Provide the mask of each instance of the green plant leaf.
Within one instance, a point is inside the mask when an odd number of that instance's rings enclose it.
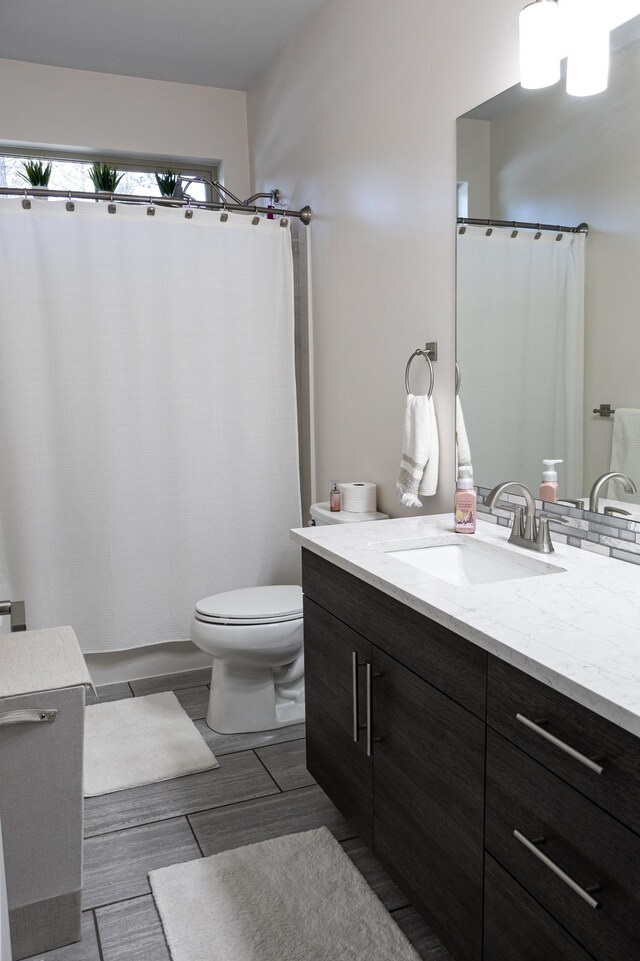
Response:
[[[118,175],[117,169],[106,163],[94,162],[89,171],[89,176],[96,192],[114,192],[125,174]]]
[[[162,196],[172,196],[174,190],[180,179],[180,172],[171,168],[167,168],[161,171],[156,171],[155,176],[156,182]]]
[[[48,185],[52,170],[52,162],[45,163],[41,160],[28,160],[23,162],[23,170],[19,172],[19,176],[27,183],[35,187],[47,187]]]

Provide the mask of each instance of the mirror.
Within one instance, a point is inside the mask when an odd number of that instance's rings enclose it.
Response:
[[[565,94],[564,82],[537,92],[514,87],[458,119],[457,350],[460,378],[458,417],[458,462],[470,456],[476,485],[487,489],[504,480],[522,480],[539,498],[544,459],[557,459],[558,496],[587,508],[594,480],[612,469],[628,475],[640,492],[640,16],[618,27],[611,35],[612,58],[608,91],[593,97],[577,98]],[[630,483],[616,479],[602,486],[597,510],[610,506],[640,519],[640,495],[629,492]],[[608,417],[606,405],[618,413]],[[502,227],[485,221],[508,222]]]

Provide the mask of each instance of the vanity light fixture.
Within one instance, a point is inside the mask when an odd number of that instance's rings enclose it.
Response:
[[[561,78],[561,57],[567,56],[567,93],[576,96],[588,96],[602,92],[607,88],[609,68],[609,37],[610,33],[605,0],[535,0],[522,9],[520,16],[520,51],[521,85],[528,89],[538,89],[555,84]]]
[[[608,83],[610,52],[610,34],[603,0],[562,0],[561,11],[565,32],[568,56],[567,63],[567,93],[574,96],[588,96],[597,94],[607,89]]]
[[[538,89],[555,84],[560,78],[561,44],[560,46],[561,32],[560,13],[557,0],[535,0],[522,9],[519,20],[521,85],[528,89]]]

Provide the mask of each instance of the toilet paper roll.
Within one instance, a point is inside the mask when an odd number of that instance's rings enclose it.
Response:
[[[350,482],[341,484],[341,510],[345,512],[360,513],[376,511],[376,484],[369,482]]]

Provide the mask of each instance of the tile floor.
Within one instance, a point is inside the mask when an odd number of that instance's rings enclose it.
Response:
[[[304,725],[297,725],[264,734],[223,736],[209,730],[204,720],[207,705],[209,670],[202,670],[104,686],[97,691],[102,702],[172,689],[221,762],[218,769],[85,800],[84,888],[83,893],[83,941],[36,957],[34,961],[171,961],[147,880],[149,870],[205,856],[249,843],[325,825],[330,829],[409,938],[424,961],[452,961],[449,955],[402,893],[355,835],[346,821],[305,769]]]

